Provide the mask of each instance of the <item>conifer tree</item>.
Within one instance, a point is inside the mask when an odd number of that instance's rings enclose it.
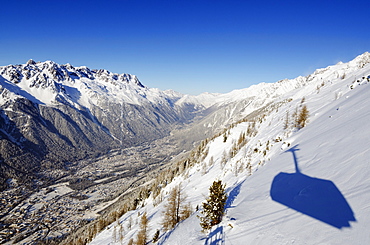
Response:
[[[128,222],[127,229],[130,230],[131,230],[133,223],[132,216],[130,216]]]
[[[119,231],[118,238],[121,243],[122,243],[124,236],[124,231],[123,227],[121,223],[119,223],[119,229],[118,233]]]
[[[220,162],[221,168],[222,169],[224,168],[227,162],[230,158],[226,152],[224,151],[223,150],[222,158]]]
[[[116,226],[115,224],[113,228],[112,237],[113,243],[116,243],[117,241]]]
[[[181,184],[172,189],[168,198],[168,202],[165,206],[165,210],[163,212],[163,219],[162,224],[164,229],[167,230],[173,229],[177,223],[189,217],[191,213],[191,209],[190,204],[186,205],[185,206],[186,195],[182,192],[181,188]]]
[[[299,111],[298,106],[297,106],[292,114],[293,127],[296,128],[298,128],[299,123],[298,121],[299,115]]]
[[[149,221],[147,217],[147,213],[145,211],[142,215],[140,222],[140,231],[139,231],[137,236],[136,245],[145,245],[146,243],[147,238],[148,226]]]
[[[285,130],[288,129],[289,125],[289,113],[287,110],[286,115],[286,117],[284,123],[283,129]]]
[[[306,126],[308,120],[309,114],[309,112],[306,105],[304,105],[300,111],[299,116],[298,114],[297,125],[298,129],[300,129]]]
[[[223,135],[223,142],[225,143],[227,140],[227,136],[226,131]]]
[[[204,230],[208,230],[213,226],[219,224],[221,221],[223,216],[227,198],[227,195],[225,191],[225,185],[221,183],[223,182],[221,180],[217,181],[214,181],[212,185],[209,189],[210,192],[209,197],[202,205],[204,209],[200,212],[205,216],[203,217],[199,216],[200,220],[200,224],[203,229]]]

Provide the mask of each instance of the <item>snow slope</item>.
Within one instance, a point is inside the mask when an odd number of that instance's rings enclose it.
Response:
[[[229,196],[223,221],[207,233],[202,233],[197,216],[197,212],[176,226],[173,230],[165,233],[161,229],[161,236],[158,244],[338,244],[370,244],[370,236],[368,230],[370,226],[370,218],[368,214],[370,210],[370,181],[369,177],[370,150],[368,142],[370,131],[367,124],[370,120],[370,84],[367,78],[370,74],[369,55],[365,54],[346,64],[340,63],[334,66],[318,70],[309,78],[311,82],[303,86],[274,97],[274,101],[281,103],[272,104],[253,117],[227,130],[227,141],[222,135],[211,140],[207,145],[208,151],[207,156],[163,188],[164,201],[154,207],[152,197],[145,200],[143,206],[120,217],[119,222],[124,228],[123,244],[127,244],[130,238],[135,239],[139,228],[136,222],[142,212],[147,212],[149,219],[149,238],[152,238],[156,230],[161,228],[162,211],[169,190],[180,183],[193,207],[200,206],[208,194],[208,189],[214,180],[221,179],[225,184]],[[288,129],[283,129],[287,112],[290,118],[296,109],[302,106],[302,96],[310,114],[308,126],[298,130],[290,125]],[[243,146],[222,166],[221,161],[238,140],[240,134],[247,131],[254,120],[257,134],[248,136],[248,142]],[[118,244],[112,236],[117,230],[117,222],[109,226],[89,244]],[[128,223],[133,223],[132,228],[128,228]]]

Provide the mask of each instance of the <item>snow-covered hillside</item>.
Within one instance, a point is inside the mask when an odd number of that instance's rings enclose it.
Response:
[[[324,69],[320,69],[310,76],[296,79],[304,82],[292,90],[290,80],[284,80],[268,87],[275,87],[277,92],[263,107],[227,129],[217,137],[210,139],[198,161],[161,190],[162,203],[150,196],[135,210],[128,212],[96,236],[90,244],[127,244],[130,239],[135,239],[139,229],[138,221],[142,213],[147,212],[149,219],[149,239],[153,238],[155,231],[160,230],[160,237],[158,244],[332,244],[370,244],[370,236],[368,235],[370,203],[370,170],[369,166],[370,152],[368,142],[370,131],[367,124],[370,120],[370,78],[369,54],[365,53],[347,64],[340,63]],[[172,231],[164,232],[161,226],[162,214],[170,190],[180,184],[193,208],[200,207],[208,193],[208,189],[214,180],[222,180],[226,185],[226,189],[229,196],[223,221],[206,233],[202,233],[197,216],[200,211],[195,211],[189,218],[181,222]],[[295,111],[299,111],[305,105],[309,108],[309,123],[299,130],[293,126],[294,121],[293,116]],[[249,89],[262,93],[267,85],[261,84]],[[244,141],[238,141],[244,133]]]
[[[281,96],[285,95],[291,91],[297,92],[296,89],[300,88],[312,83],[317,84],[318,81],[324,82],[329,82],[338,78],[343,78],[347,75],[363,67],[370,62],[370,54],[367,52],[346,63],[339,62],[338,64],[324,68],[318,69],[312,74],[305,77],[301,76],[293,79],[284,79],[274,83],[260,83],[247,88],[235,90],[225,94],[209,93],[204,93],[195,96],[191,95],[183,95],[176,103],[180,105],[185,103],[202,105],[208,107],[215,105],[219,106],[237,102],[247,99],[251,99],[257,101],[257,102],[247,104],[248,109],[242,112],[244,115],[248,114],[260,106],[267,103],[274,101]],[[297,99],[301,94],[297,94],[292,97]],[[302,93],[306,93],[304,89]],[[319,83],[317,86],[321,86]]]

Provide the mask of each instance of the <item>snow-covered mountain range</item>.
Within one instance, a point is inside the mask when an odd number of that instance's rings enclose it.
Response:
[[[369,196],[365,193],[370,183],[366,177],[369,173],[366,166],[369,157],[366,140],[370,135],[365,124],[370,118],[367,108],[367,103],[370,91],[370,53],[364,53],[348,63],[341,63],[318,70],[308,76],[282,80],[275,83],[263,83],[224,94],[203,93],[197,96],[184,95],[171,90],[165,91],[144,86],[134,75],[112,73],[105,70],[92,70],[86,67],[74,67],[70,64],[62,65],[50,61],[38,62],[31,60],[22,65],[0,66],[0,184],[2,189],[8,188],[8,179],[14,179],[31,186],[40,181],[52,181],[60,176],[54,174],[52,170],[65,168],[67,164],[85,158],[92,158],[118,148],[124,148],[171,136],[171,141],[187,150],[196,142],[208,138],[185,159],[183,172],[169,182],[159,184],[161,201],[151,195],[133,210],[120,217],[119,222],[109,226],[93,240],[91,244],[112,244],[115,240],[112,235],[117,232],[115,225],[125,226],[122,243],[126,243],[135,238],[139,229],[137,224],[127,224],[144,212],[148,213],[150,224],[149,237],[153,237],[157,229],[161,231],[159,244],[335,244],[367,244],[370,240],[365,232],[370,223],[366,217]],[[212,182],[218,178],[226,184],[229,197],[223,222],[206,234],[201,233],[196,212],[169,232],[164,233],[161,227],[162,212],[169,190],[180,183],[194,209],[200,206]],[[310,115],[307,126],[299,130],[294,125],[294,116],[305,104]],[[338,212],[344,214],[344,218],[339,218]],[[326,196],[334,198],[334,203]]]
[[[152,194],[133,210],[126,213],[96,236],[90,244],[126,244],[135,239],[140,228],[137,222],[145,211],[149,219],[148,244],[152,244],[151,239],[158,229],[160,232],[159,244],[368,244],[370,240],[368,233],[370,222],[368,215],[370,196],[368,190],[370,186],[368,162],[370,155],[368,144],[370,133],[367,124],[370,119],[368,105],[370,101],[370,54],[366,53],[347,63],[341,63],[316,71],[312,75],[289,80],[283,80],[273,84],[260,84],[247,89],[235,91],[225,95],[204,94],[197,96],[184,96],[175,103],[196,103],[205,106],[212,106],[231,103],[221,109],[222,113],[239,116],[239,121],[226,127],[223,133],[208,139],[197,152],[198,157],[191,157],[186,160],[189,165],[169,183],[160,189],[160,194],[156,197]],[[222,222],[206,233],[202,233],[195,207],[200,207],[208,193],[209,186],[216,180],[221,180],[225,183],[228,196],[225,213]],[[165,232],[162,227],[163,212],[170,190],[180,184],[195,212],[187,219],[181,222],[172,230]],[[303,106],[307,106],[309,113],[307,125],[299,130],[295,125],[295,115]],[[249,104],[256,105],[249,111]],[[245,107],[240,104],[246,98]],[[238,107],[227,107],[233,105]]]
[[[93,155],[102,154],[112,149],[126,147],[154,140],[167,135],[176,124],[186,123],[195,116],[194,109],[189,106],[181,107],[174,103],[183,95],[172,91],[164,91],[148,88],[141,84],[135,75],[123,74],[114,74],[104,70],[91,70],[86,67],[74,67],[70,64],[60,65],[51,61],[39,62],[30,60],[25,64],[0,67],[0,106],[1,110],[0,125],[0,153],[2,158],[0,180],[1,185],[5,186],[5,180],[11,177],[26,179],[43,169],[48,169],[50,165],[57,166],[63,166],[65,162],[70,162]]]
[[[0,67],[1,143],[2,167],[14,172],[27,170],[21,166],[38,169],[46,161],[72,161],[96,152],[103,152],[118,147],[124,147],[156,139],[169,134],[174,125],[188,123],[196,116],[198,121],[187,128],[188,132],[193,132],[190,140],[202,140],[203,135],[208,137],[240,119],[291,91],[295,91],[291,98],[303,97],[295,90],[307,85],[339,78],[359,69],[369,62],[369,54],[366,53],[345,64],[341,63],[316,71],[311,75],[294,79],[287,79],[274,83],[263,83],[225,94],[204,93],[197,96],[183,95],[174,91],[162,91],[158,89],[145,87],[134,75],[112,73],[106,70],[92,70],[86,67],[74,67],[70,64],[60,65],[51,61],[37,62],[30,60],[25,64]],[[189,138],[189,134],[181,133],[178,138]]]

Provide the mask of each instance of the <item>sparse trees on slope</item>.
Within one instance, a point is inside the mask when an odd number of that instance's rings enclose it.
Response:
[[[200,212],[205,216],[203,217],[199,216],[200,220],[200,224],[203,229],[204,230],[208,230],[213,226],[219,224],[221,221],[223,216],[227,198],[227,195],[225,191],[225,185],[221,183],[223,182],[221,180],[217,181],[214,181],[212,185],[209,189],[210,192],[209,197],[202,205],[204,209]]]

